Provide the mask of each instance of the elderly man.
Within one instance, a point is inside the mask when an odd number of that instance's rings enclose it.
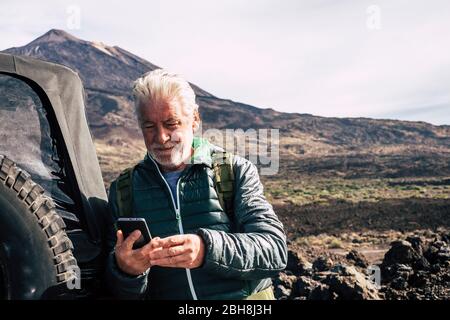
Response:
[[[137,230],[125,239],[120,229],[116,232],[117,241],[108,259],[107,278],[111,289],[118,298],[133,299],[274,299],[270,279],[286,267],[287,259],[286,239],[282,224],[265,198],[256,167],[250,162],[239,156],[230,156],[233,175],[231,198],[226,201],[220,201],[223,195],[217,187],[218,179],[214,169],[217,154],[226,155],[223,150],[200,138],[194,138],[194,133],[199,127],[200,119],[194,93],[189,84],[177,75],[161,70],[155,70],[144,75],[136,81],[133,89],[137,116],[148,152],[144,159],[134,167],[129,178],[132,189],[130,216],[145,218],[153,238],[151,242],[139,249],[133,250],[133,244],[141,234]],[[119,178],[111,185],[109,198],[112,216],[118,218],[121,205],[118,195]]]

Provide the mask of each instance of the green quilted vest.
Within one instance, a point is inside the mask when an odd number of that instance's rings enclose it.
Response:
[[[133,172],[133,195],[132,200],[133,216],[145,218],[153,237],[165,237],[178,234],[195,234],[199,227],[231,232],[231,224],[228,216],[221,207],[214,185],[214,173],[211,167],[211,149],[208,143],[197,140],[193,143],[197,145],[194,155],[194,163],[185,169],[178,181],[177,188],[177,194],[179,209],[174,206],[177,199],[173,199],[169,187],[154,160],[147,155],[135,168]],[[216,274],[211,274],[199,268],[195,269],[166,268],[153,266],[149,274],[147,296],[151,299],[243,299],[250,295],[256,282],[235,279],[223,278]]]

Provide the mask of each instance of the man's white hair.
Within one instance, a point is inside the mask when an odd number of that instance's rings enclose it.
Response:
[[[187,115],[191,115],[195,116],[198,112],[198,106],[195,100],[195,94],[189,83],[180,76],[162,69],[158,69],[144,74],[134,82],[133,91],[137,116],[140,116],[139,108],[150,103],[151,105],[156,106],[163,101],[169,102],[175,99],[179,101],[184,108],[184,113]]]

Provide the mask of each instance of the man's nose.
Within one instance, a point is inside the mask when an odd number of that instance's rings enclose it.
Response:
[[[162,145],[169,141],[171,137],[170,134],[171,133],[164,128],[159,128],[156,135],[156,141],[157,143]]]

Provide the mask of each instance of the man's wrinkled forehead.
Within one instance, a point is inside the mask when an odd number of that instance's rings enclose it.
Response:
[[[181,118],[187,116],[185,109],[181,103],[176,99],[172,99],[171,101],[165,100],[153,101],[149,101],[146,103],[141,104],[138,110],[139,112],[138,116],[143,120],[150,120],[153,118],[160,120],[166,120],[169,118]]]

